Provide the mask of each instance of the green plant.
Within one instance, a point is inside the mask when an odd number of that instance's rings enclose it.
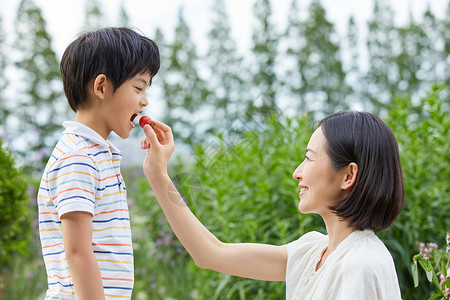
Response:
[[[407,97],[399,97],[395,99],[385,120],[392,129],[399,144],[401,162],[405,185],[405,207],[391,228],[380,233],[380,237],[391,252],[394,258],[402,294],[405,299],[425,299],[431,296],[433,290],[430,286],[422,285],[415,289],[410,267],[411,258],[415,255],[416,241],[433,240],[439,240],[441,234],[450,228],[450,186],[448,182],[450,175],[450,157],[447,152],[450,147],[450,114],[449,87],[444,85],[434,85],[426,96],[418,101]],[[423,273],[418,276],[425,280]]]
[[[245,242],[264,243],[282,245],[297,239],[306,232],[312,230],[324,231],[323,223],[319,217],[312,215],[301,215],[298,210],[297,186],[292,177],[292,173],[303,159],[307,143],[314,129],[311,119],[307,117],[292,119],[281,116],[273,115],[263,124],[258,124],[257,130],[249,131],[231,141],[225,137],[234,136],[230,131],[237,126],[225,130],[207,143],[197,146],[190,161],[179,160],[170,172],[180,192],[196,215],[207,228],[221,240],[225,242]],[[200,269],[190,262],[194,279],[196,299],[280,299],[285,297],[285,284],[281,282],[264,282],[225,275],[208,270]]]
[[[296,183],[292,180],[292,172],[302,160],[307,142],[315,127],[310,117],[292,118],[279,116],[270,118],[249,130],[244,130],[236,124],[231,126],[173,163],[169,172],[173,181],[192,210],[211,232],[224,242],[250,242],[284,244],[293,241],[310,230],[325,231],[319,216],[299,214]],[[393,255],[403,299],[426,299],[434,294],[430,285],[420,285],[415,289],[410,266],[417,240],[435,240],[450,227],[448,216],[450,212],[450,190],[447,182],[450,177],[450,163],[448,153],[450,146],[450,126],[448,92],[446,86],[435,86],[427,96],[414,103],[408,98],[397,98],[384,119],[393,130],[399,145],[405,184],[406,201],[404,209],[391,228],[378,234]],[[198,268],[174,237],[148,184],[139,169],[125,174],[130,205],[135,254],[136,282],[133,299],[243,299],[279,299],[285,296],[285,284],[277,282],[263,282],[230,276]],[[420,280],[425,280],[425,273],[419,273]]]
[[[411,265],[411,270],[413,274],[415,288],[419,285],[418,263],[426,273],[427,280],[433,283],[437,292],[428,299],[430,300],[442,296],[442,299],[450,299],[450,233],[447,233],[446,239],[447,243],[446,251],[439,249],[437,244],[433,243],[420,243],[420,253],[414,256]],[[440,276],[440,280],[439,282],[438,276]]]
[[[124,177],[127,183],[128,196],[133,242],[135,273],[135,281],[132,299],[144,300],[149,299],[185,299],[192,291],[192,275],[189,270],[188,264],[191,259],[171,230],[146,179],[143,175],[141,169],[128,168],[123,170]]]
[[[0,298],[5,291],[17,266],[17,255],[24,256],[28,254],[32,219],[29,207],[30,199],[31,201],[30,193],[34,193],[34,189],[29,184],[21,168],[17,167],[14,159],[9,150],[2,147],[2,142],[0,139],[0,243]]]
[[[3,148],[0,139],[0,211],[2,212],[0,215],[0,243],[2,246],[0,249],[0,265],[4,267],[9,265],[13,253],[23,253],[27,249],[24,243],[30,231],[23,228],[28,228],[30,224],[29,217],[26,207],[31,198],[27,194],[27,186],[24,174],[21,169],[16,166],[13,158],[9,150]]]

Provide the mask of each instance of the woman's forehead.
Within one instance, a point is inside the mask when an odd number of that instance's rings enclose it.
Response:
[[[313,152],[319,153],[323,148],[326,142],[326,140],[321,127],[318,127],[312,135],[308,144],[307,149]]]

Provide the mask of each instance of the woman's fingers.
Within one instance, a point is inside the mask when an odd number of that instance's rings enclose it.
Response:
[[[170,127],[167,125],[163,123],[158,121],[154,121],[155,123],[155,128],[154,126],[155,131],[158,135],[158,139],[159,138],[167,143],[171,142],[173,139],[172,131]]]

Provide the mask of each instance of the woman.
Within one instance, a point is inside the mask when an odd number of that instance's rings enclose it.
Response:
[[[293,173],[293,178],[299,182],[300,194],[299,210],[303,213],[317,213],[324,219],[328,236],[312,231],[293,242],[281,246],[241,243],[222,243],[199,222],[186,205],[167,174],[167,163],[175,147],[170,127],[157,121],[153,131],[149,126],[143,127],[147,137],[140,146],[148,151],[144,163],[144,172],[174,232],[199,267],[227,274],[260,280],[279,281],[286,280],[287,299],[401,299],[400,292],[393,259],[387,249],[374,233],[389,227],[400,212],[404,203],[404,188],[397,143],[391,129],[377,117],[369,113],[357,112],[340,112],[331,115],[320,121],[307,146],[305,159]]]

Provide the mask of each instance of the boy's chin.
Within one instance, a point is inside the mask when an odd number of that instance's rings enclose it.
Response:
[[[130,131],[126,131],[124,132],[115,132],[117,135],[123,139],[127,139],[130,135]]]

